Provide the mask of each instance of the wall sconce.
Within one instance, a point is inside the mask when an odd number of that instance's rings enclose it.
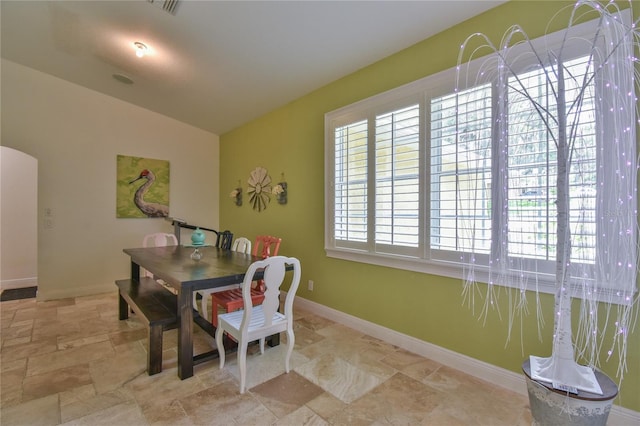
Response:
[[[288,186],[286,180],[285,182],[284,173],[281,173],[281,182],[272,187],[272,194],[276,196],[277,202],[280,204],[287,204],[287,190]]]
[[[233,199],[236,206],[242,206],[242,192],[241,183],[239,179],[238,183],[238,187],[233,190],[230,194],[230,197]]]

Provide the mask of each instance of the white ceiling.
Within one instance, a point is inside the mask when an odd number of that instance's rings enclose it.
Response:
[[[174,16],[161,9],[162,0],[152,4],[148,0],[110,1],[19,1],[1,0],[0,5],[1,54],[4,58],[154,111],[217,134],[221,134],[333,81],[414,44],[430,36],[504,2],[479,0],[371,1],[180,1]],[[141,59],[136,57],[132,44],[135,40],[143,42],[152,49],[152,54]],[[124,74],[134,81],[130,86],[111,77],[116,73]]]

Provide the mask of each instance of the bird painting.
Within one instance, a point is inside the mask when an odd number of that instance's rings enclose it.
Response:
[[[169,217],[169,207],[166,205],[158,203],[145,201],[145,196],[150,188],[155,182],[156,178],[152,170],[144,169],[137,178],[129,182],[130,185],[142,179],[146,180],[136,191],[134,197],[134,203],[142,213],[143,213],[148,217]]]

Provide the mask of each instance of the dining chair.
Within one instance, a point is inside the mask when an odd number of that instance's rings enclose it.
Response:
[[[216,247],[225,250],[231,250],[233,238],[233,234],[229,230],[225,230],[218,233],[217,239],[216,242]]]
[[[285,331],[287,335],[287,346],[285,360],[285,373],[290,371],[290,358],[293,351],[295,340],[293,329],[293,304],[296,292],[299,285],[301,274],[300,262],[297,258],[281,256],[273,256],[252,263],[248,269],[241,287],[243,298],[244,309],[219,315],[215,337],[220,361],[220,369],[224,368],[225,356],[223,338],[224,332],[238,342],[237,358],[240,375],[240,394],[244,393],[246,386],[246,358],[248,343],[259,339],[260,353],[264,354],[264,345],[266,337]],[[253,276],[257,271],[263,269],[263,278],[265,289],[263,302],[259,305],[253,304],[251,293]],[[291,265],[293,269],[290,286],[285,299],[284,308],[284,313],[279,312],[280,289],[286,278],[286,265]]]
[[[211,321],[209,317],[209,311],[207,308],[208,301],[213,293],[239,288],[239,283],[213,289],[199,290],[194,293],[193,306],[197,308],[198,303],[196,295],[198,294],[201,296],[200,303],[201,308],[200,310],[201,314],[207,321]],[[242,252],[240,253],[250,254],[252,245],[250,240],[244,237],[239,237],[232,242],[231,251]]]
[[[251,253],[252,245],[251,241],[248,239],[244,237],[237,237],[233,242],[231,249],[233,251],[242,252],[247,254]]]
[[[143,238],[142,246],[146,248],[147,247],[158,247],[167,246],[178,245],[178,241],[175,235],[170,233],[154,233],[148,234]],[[153,274],[143,268],[141,271],[141,276],[153,277]],[[156,279],[156,281],[162,281],[157,279]]]
[[[243,308],[243,300],[241,288],[234,288],[222,291],[218,291],[212,294],[212,324],[217,327],[218,311],[218,306],[222,307],[225,312],[231,312]],[[258,257],[265,258],[278,255],[279,248],[282,240],[281,238],[265,235],[259,235],[256,238],[252,251],[252,255]],[[252,284],[251,292],[254,306],[261,303],[264,298],[264,287],[261,279]]]

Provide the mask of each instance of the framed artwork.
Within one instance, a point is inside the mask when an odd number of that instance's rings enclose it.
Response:
[[[116,218],[125,218],[169,217],[169,192],[170,174],[169,161],[129,156],[117,155]]]

